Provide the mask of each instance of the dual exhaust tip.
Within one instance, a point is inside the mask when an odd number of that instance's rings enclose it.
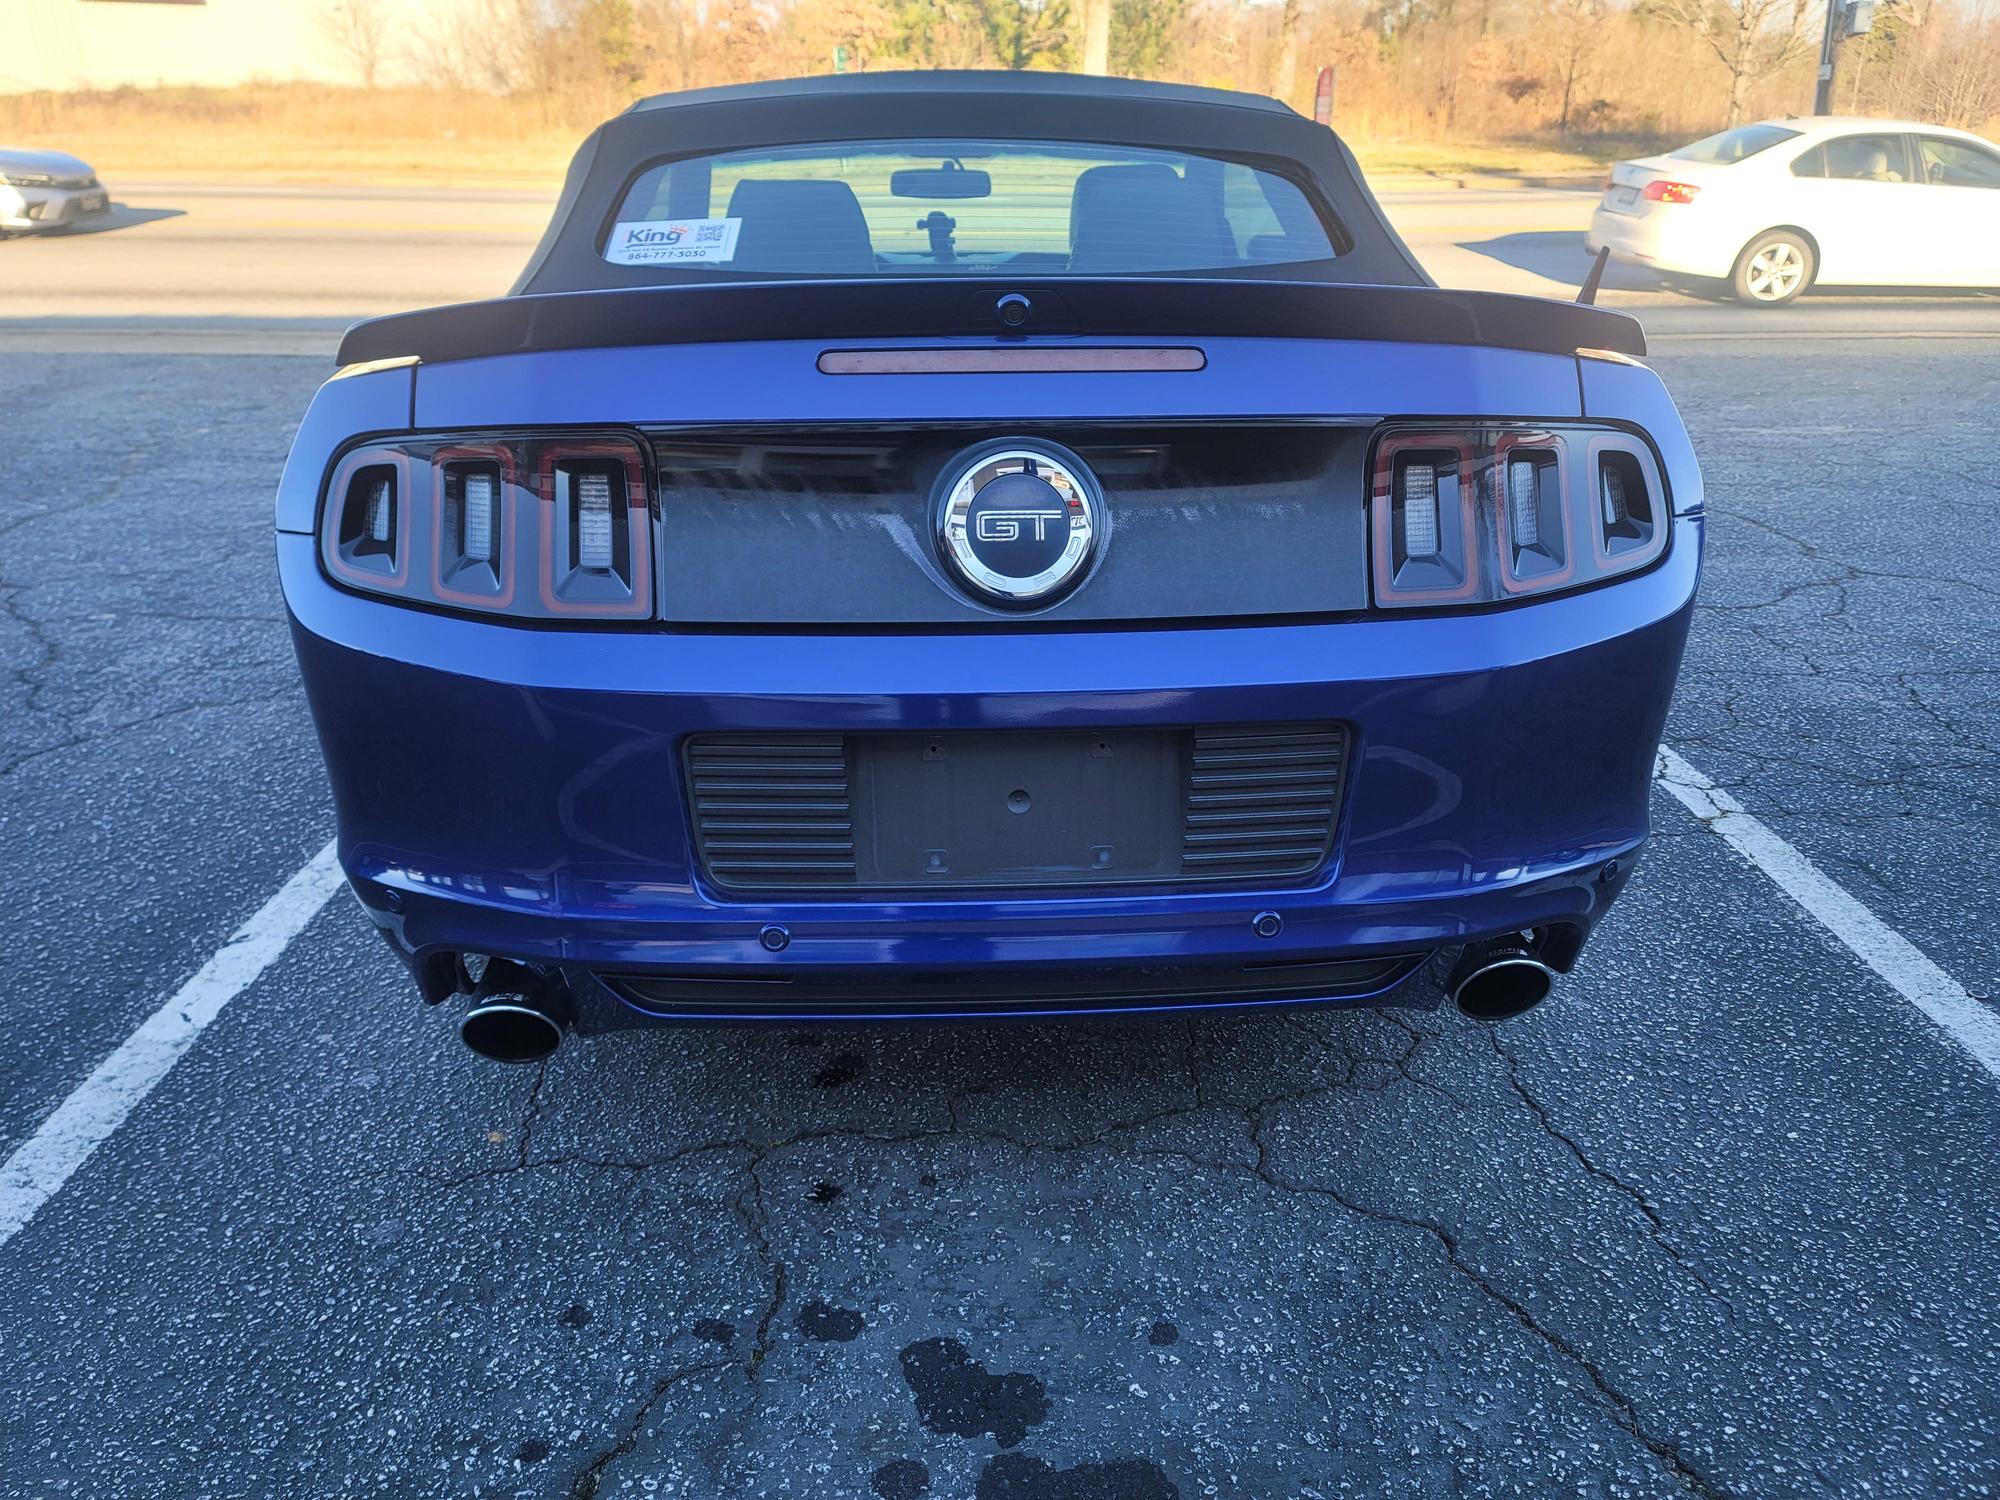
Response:
[[[1452,973],[1445,988],[1460,1013],[1475,1021],[1494,1023],[1514,1018],[1536,1007],[1554,991],[1555,972],[1539,958],[1534,948],[1517,935],[1469,946]]]
[[[557,1051],[574,1023],[574,1010],[562,985],[523,965],[494,960],[485,967],[474,993],[474,1003],[459,1023],[459,1036],[473,1052],[492,1061],[516,1064],[539,1062]],[[1553,991],[1556,974],[1524,939],[1507,937],[1469,946],[1447,981],[1447,993],[1461,1013],[1478,1022],[1495,1023],[1524,1014],[1546,1000]]]
[[[474,1003],[459,1022],[459,1037],[475,1054],[492,1061],[516,1064],[536,1063],[556,1053],[575,1021],[574,1009],[560,980],[552,980],[521,964],[495,960],[486,964],[474,991]]]

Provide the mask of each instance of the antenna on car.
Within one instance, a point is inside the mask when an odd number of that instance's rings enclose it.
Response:
[[[1577,303],[1585,305],[1594,305],[1602,278],[1610,253],[1609,246],[1599,248],[1591,269],[1584,281],[1576,299]]]

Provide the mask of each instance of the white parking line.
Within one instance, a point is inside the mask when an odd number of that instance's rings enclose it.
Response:
[[[1809,861],[1801,852],[1744,809],[1733,797],[1668,747],[1661,746],[1658,780],[1703,824],[1763,872],[1876,973],[1963,1048],[1995,1078],[2000,1078],[2000,1015],[1980,1003],[1953,978]]]
[[[4,1246],[122,1124],[232,999],[256,980],[313,918],[344,879],[330,840],[178,990],[86,1078],[0,1168],[0,1246]],[[1661,746],[1658,779],[1702,824],[1736,849],[1993,1075],[2000,1079],[2000,1016],[1980,1004],[1958,983],[1679,754]]]
[[[69,1095],[0,1169],[0,1246],[4,1246],[119,1126],[234,997],[257,979],[318,912],[343,878],[331,840]]]

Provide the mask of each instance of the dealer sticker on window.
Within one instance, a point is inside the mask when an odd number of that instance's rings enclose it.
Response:
[[[723,262],[733,259],[741,223],[740,217],[704,219],[625,221],[616,224],[604,252],[604,259],[617,265],[650,265],[680,263]]]

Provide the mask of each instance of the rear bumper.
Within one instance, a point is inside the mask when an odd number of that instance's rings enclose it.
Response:
[[[1698,566],[1701,520],[1680,517],[1668,557],[1648,574],[1562,599],[1469,615],[1229,628],[953,634],[799,635],[529,630],[402,609],[337,591],[320,576],[312,537],[280,533],[281,572],[338,811],[342,860],[365,909],[431,989],[449,956],[463,950],[538,962],[566,973],[587,1031],[657,1019],[747,1019],[815,1012],[814,1004],[647,1005],[629,977],[666,974],[799,979],[809,995],[859,974],[1019,976],[969,1005],[947,985],[881,1013],[927,1016],[1157,1008],[1113,971],[1168,965],[1161,1004],[1242,1004],[1271,999],[1434,1005],[1440,963],[1469,940],[1537,926],[1563,931],[1559,968],[1615,897],[1645,836],[1653,763],[1685,637]],[[1306,719],[1351,725],[1354,748],[1333,854],[1316,876],[1267,889],[1153,886],[1071,891],[735,896],[710,887],[694,860],[678,759],[686,735],[737,730],[858,732],[1259,723]],[[1283,965],[1372,957],[1400,960],[1373,980],[1288,984]],[[1266,997],[1217,981],[1249,964],[1273,976]],[[1083,967],[1113,975],[1104,985],[1049,985],[1049,974]],[[774,925],[786,931],[781,952],[759,940]],[[1253,926],[1268,911],[1282,919],[1271,937]],[[825,1004],[827,1015],[873,1013]]]
[[[1587,244],[1594,249],[1608,247],[1613,255],[1659,270],[1713,278],[1727,277],[1733,268],[1737,244],[1714,232],[1714,225],[1689,216],[1699,210],[1686,205],[1648,205],[1649,211],[1638,215],[1615,212],[1600,204],[1593,214]]]

